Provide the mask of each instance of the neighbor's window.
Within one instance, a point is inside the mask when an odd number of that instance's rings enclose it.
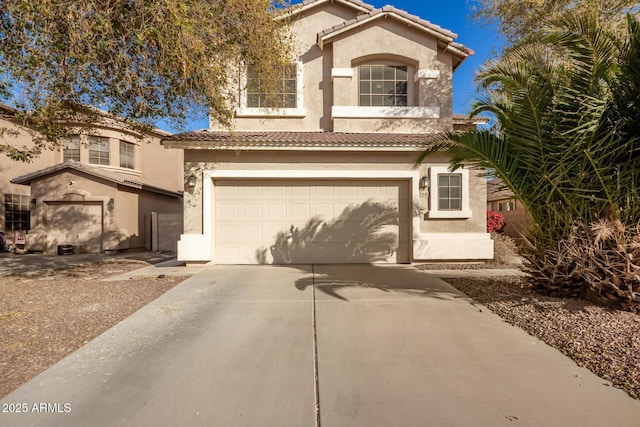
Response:
[[[247,75],[246,101],[247,108],[297,108],[297,68],[296,64],[291,64],[282,68],[278,77],[278,80],[275,85],[275,93],[267,95],[262,89],[260,80],[252,70],[248,70]]]
[[[407,106],[407,66],[377,65],[363,65],[359,67],[359,106]]]
[[[511,200],[507,201],[501,202],[498,203],[498,211],[501,212],[511,211],[515,210],[515,201]]]
[[[88,138],[89,146],[89,163],[93,164],[104,165],[110,165],[109,148],[109,142],[108,138],[91,136]]]
[[[120,141],[120,167],[125,168],[134,169],[135,166],[134,161],[134,154],[135,144],[124,141]]]
[[[30,199],[30,195],[5,194],[5,231],[26,231],[30,229],[30,211],[29,207]]]
[[[80,161],[80,140],[79,136],[74,136],[71,138],[67,138],[63,140],[63,161]]]
[[[462,178],[461,174],[438,174],[438,210],[462,210],[462,193],[461,188],[462,182]]]

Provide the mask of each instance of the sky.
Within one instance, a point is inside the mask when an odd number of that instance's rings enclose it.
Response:
[[[448,0],[444,1],[428,0],[364,0],[364,2],[379,8],[389,4],[444,28],[458,34],[456,42],[461,43],[476,52],[460,65],[453,75],[453,108],[455,114],[467,114],[477,96],[473,80],[476,73],[480,68],[484,61],[492,57],[492,52],[499,51],[503,42],[493,27],[482,25],[472,19],[471,0]],[[206,118],[187,123],[187,130],[205,129],[209,126]],[[293,4],[301,2],[293,0]]]

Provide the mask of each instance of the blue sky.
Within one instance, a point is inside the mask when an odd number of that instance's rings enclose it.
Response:
[[[454,73],[453,90],[454,114],[465,114],[469,112],[472,103],[476,97],[475,85],[473,79],[483,62],[492,56],[492,51],[499,51],[502,43],[494,28],[482,25],[471,18],[473,0],[449,0],[445,1],[425,0],[365,0],[363,1],[378,8],[388,4],[424,19],[458,34],[456,41],[475,51],[474,55],[468,58]],[[202,129],[209,127],[206,118],[192,122],[187,125],[188,130]],[[293,4],[300,1],[293,0]],[[162,129],[166,127],[159,124]]]

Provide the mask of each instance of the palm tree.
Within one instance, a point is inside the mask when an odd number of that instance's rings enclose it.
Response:
[[[497,124],[493,130],[479,130],[462,133],[448,133],[444,141],[419,154],[417,164],[434,151],[448,150],[453,168],[465,165],[491,169],[523,204],[533,221],[527,258],[538,263],[559,246],[559,241],[568,237],[576,221],[588,224],[605,216],[634,226],[640,219],[640,22],[632,16],[627,16],[627,34],[613,33],[599,27],[596,20],[588,17],[568,17],[556,22],[552,28],[543,32],[536,43],[520,47],[485,65],[477,78],[484,95],[474,106],[472,114],[488,112],[495,116]]]

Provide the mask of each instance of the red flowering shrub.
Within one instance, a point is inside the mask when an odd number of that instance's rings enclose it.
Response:
[[[487,231],[491,233],[499,233],[503,232],[505,225],[506,225],[503,214],[493,211],[487,209]]]

